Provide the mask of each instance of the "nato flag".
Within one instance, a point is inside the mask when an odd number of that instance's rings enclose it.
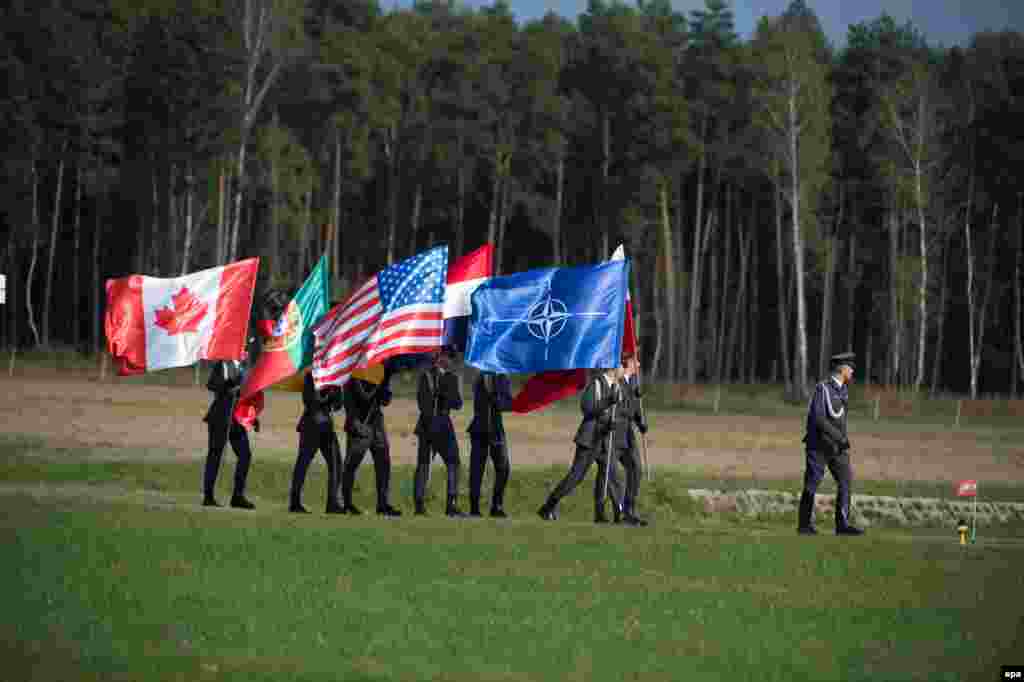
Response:
[[[503,373],[532,373],[567,369],[617,367],[620,362],[629,267],[629,260],[621,260],[585,267],[540,269],[491,279],[480,285],[471,297],[471,325],[465,357],[466,363],[482,370]]]

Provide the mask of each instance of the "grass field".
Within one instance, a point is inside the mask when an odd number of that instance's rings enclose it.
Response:
[[[561,521],[543,524],[532,512],[563,468],[516,468],[508,496],[514,519],[453,521],[441,517],[442,474],[435,469],[431,518],[388,519],[323,516],[323,462],[316,464],[306,485],[307,518],[283,513],[291,462],[272,454],[256,460],[250,483],[256,511],[199,508],[200,461],[132,460],[129,453],[58,449],[30,439],[7,439],[0,443],[0,537],[7,560],[0,563],[0,624],[6,680],[989,680],[1024,651],[1024,623],[1019,600],[1024,591],[1024,545],[1018,537],[988,537],[963,552],[946,528],[913,532],[877,528],[866,538],[796,537],[789,522],[706,517],[684,493],[683,486],[701,481],[697,474],[665,470],[645,492],[645,511],[656,523],[645,529],[593,525],[589,480],[563,505]],[[411,470],[399,466],[394,475],[395,502],[407,507]],[[357,502],[371,510],[372,467],[368,461],[361,472]],[[233,464],[229,455],[220,477],[223,500]],[[1016,499],[1019,489],[1008,485],[1002,495]]]

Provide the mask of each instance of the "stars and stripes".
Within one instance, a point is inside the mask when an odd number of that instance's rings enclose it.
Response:
[[[430,352],[440,348],[443,328],[443,309],[448,261],[447,246],[440,246],[386,268],[355,291],[347,301],[333,308],[314,329],[315,347],[312,372],[316,387],[344,385],[354,370],[382,362],[391,357],[402,354]]]

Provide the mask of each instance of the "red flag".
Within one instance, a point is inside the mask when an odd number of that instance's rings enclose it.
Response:
[[[519,393],[513,398],[512,411],[518,413],[527,413],[544,407],[556,401],[572,395],[583,389],[586,384],[587,373],[585,369],[544,372],[537,374],[530,378]]]
[[[958,482],[956,486],[956,493],[958,497],[975,497],[977,494],[977,481],[973,479],[966,479]]]

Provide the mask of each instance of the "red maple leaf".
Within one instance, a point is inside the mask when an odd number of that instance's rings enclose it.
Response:
[[[168,335],[173,335],[188,332],[198,332],[198,326],[208,310],[208,304],[202,302],[193,295],[185,286],[180,291],[172,296],[173,308],[161,308],[156,310],[156,325],[165,329]]]

